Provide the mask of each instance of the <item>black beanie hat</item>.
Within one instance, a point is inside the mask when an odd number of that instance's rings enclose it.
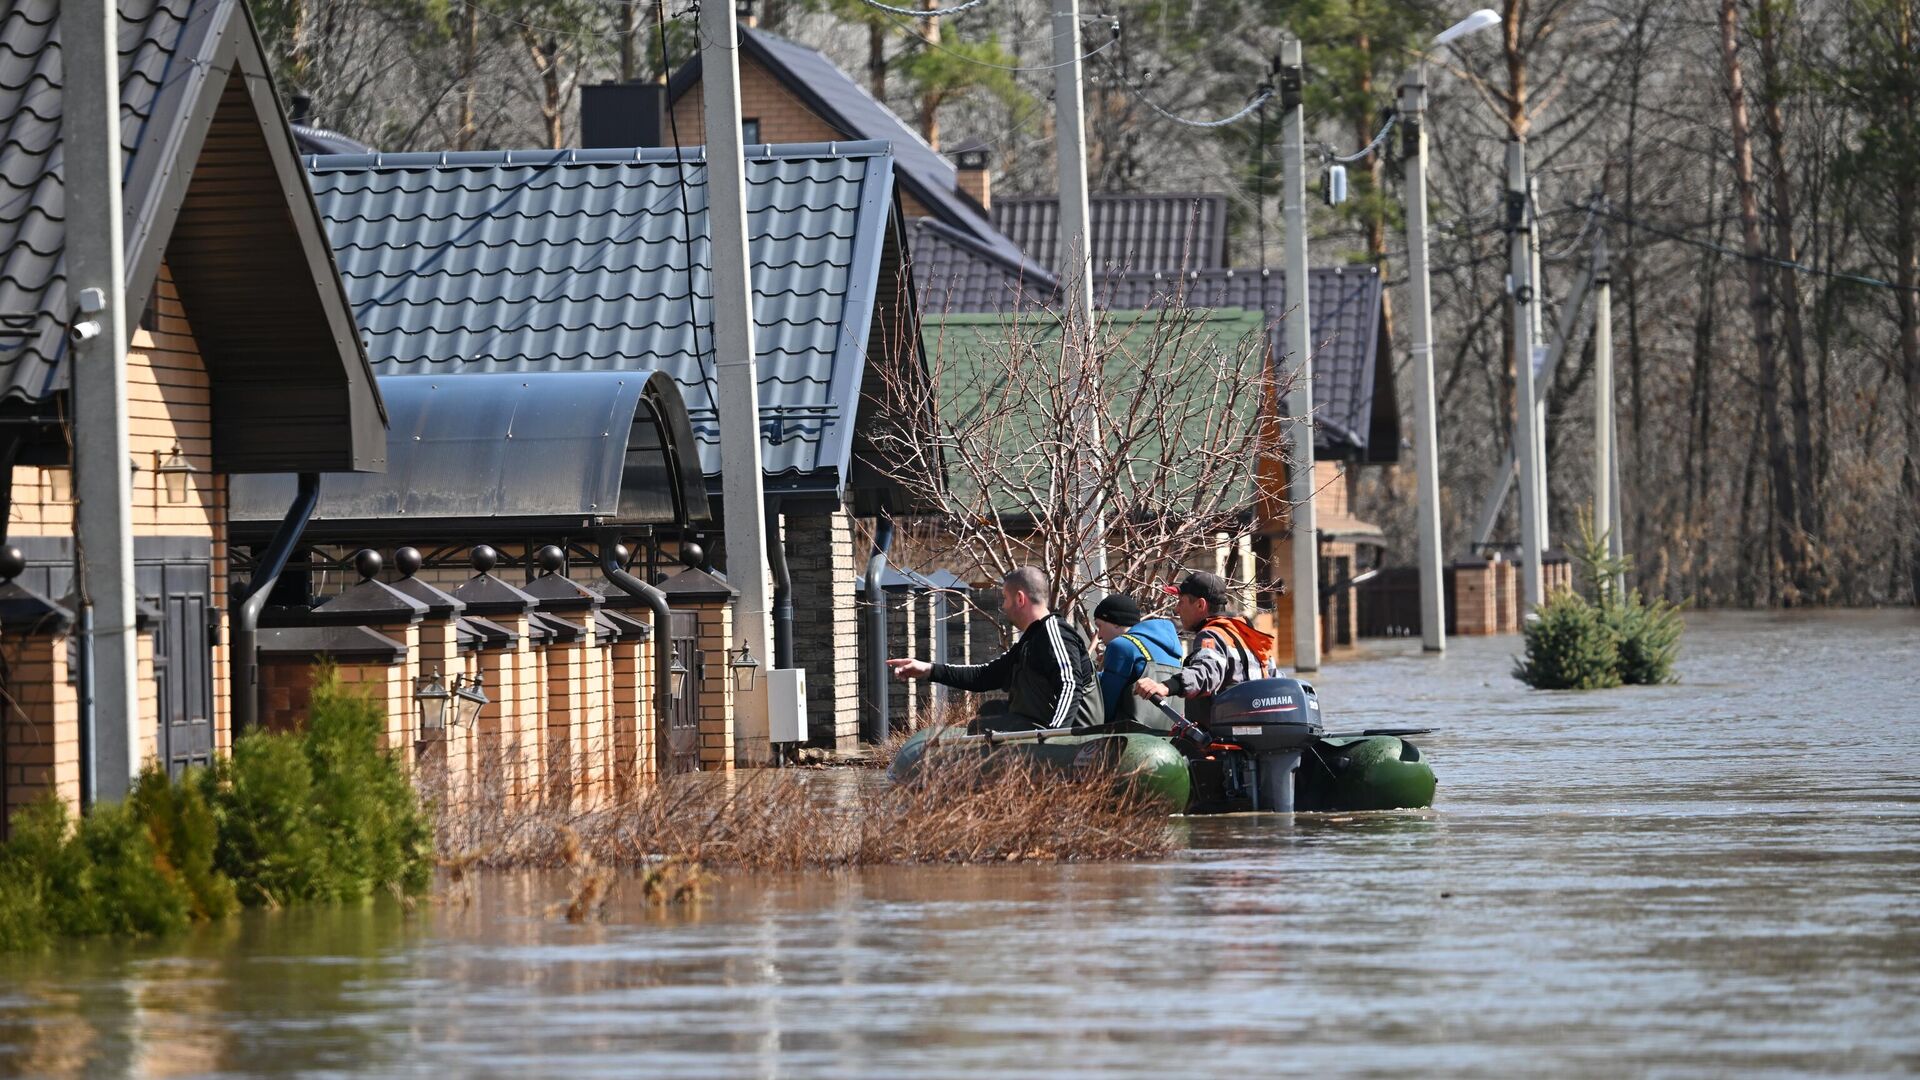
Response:
[[[1120,627],[1130,627],[1140,622],[1143,616],[1137,603],[1129,594],[1113,593],[1106,596],[1094,609],[1094,618]]]

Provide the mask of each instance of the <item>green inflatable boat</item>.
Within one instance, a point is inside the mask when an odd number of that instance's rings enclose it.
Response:
[[[1163,732],[1091,728],[969,735],[956,728],[922,730],[909,739],[895,756],[889,775],[897,782],[907,782],[923,768],[935,768],[948,754],[1007,755],[1072,774],[1096,767],[1112,770],[1142,791],[1163,800],[1174,813],[1203,814],[1255,811],[1298,812],[1411,809],[1431,806],[1437,783],[1430,765],[1406,736],[1425,733],[1425,729],[1378,729],[1328,735],[1321,726],[1318,700],[1311,685],[1287,677],[1246,682],[1214,697],[1207,727],[1208,746],[1182,742]]]

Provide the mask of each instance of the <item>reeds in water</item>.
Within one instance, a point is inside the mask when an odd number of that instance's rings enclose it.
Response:
[[[769,871],[907,864],[1123,860],[1160,856],[1172,845],[1165,807],[1099,769],[1068,776],[1007,760],[956,754],[902,786],[866,773],[779,770],[690,775],[611,786],[622,794],[589,804],[552,788],[534,797],[512,791],[513,761],[491,761],[464,788],[463,798],[443,805],[437,816],[441,859],[460,876],[471,867],[570,869],[582,875],[610,868],[641,869],[661,878],[653,887],[664,903],[682,902],[698,894],[698,868]]]

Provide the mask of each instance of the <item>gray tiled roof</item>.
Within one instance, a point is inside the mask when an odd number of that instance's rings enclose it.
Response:
[[[381,375],[532,371],[661,370],[681,384],[706,474],[719,471],[718,431],[712,380],[710,258],[703,151],[688,149],[684,169],[669,150],[504,152],[343,156],[310,159],[312,181],[370,356]],[[891,233],[893,156],[882,143],[754,147],[746,166],[764,466],[770,476],[826,473],[836,487],[845,483],[870,331],[885,284],[878,280]],[[684,171],[693,245],[689,253],[679,174]]]
[[[59,172],[62,102],[56,2],[9,2],[0,6],[0,204],[0,312],[10,324],[0,329],[0,398],[41,399],[63,383],[59,361],[65,353],[64,188]],[[142,155],[162,152],[145,135],[177,51],[197,44],[187,35],[196,0],[121,0],[118,44],[121,69],[121,143],[128,174],[134,174]],[[200,3],[200,14],[213,5]]]
[[[1004,260],[969,236],[931,218],[919,218],[913,222],[910,247],[914,278],[921,312],[929,315],[947,312],[1001,312],[1052,304],[1058,297],[1058,281],[1050,274]]]
[[[1309,315],[1312,325],[1314,399],[1324,444],[1338,442],[1364,454],[1368,460],[1393,461],[1398,453],[1398,421],[1391,366],[1378,355],[1383,287],[1377,269],[1369,268],[1318,268],[1310,271]],[[1143,273],[1096,275],[1095,303],[1111,311],[1160,308],[1176,297],[1191,308],[1239,308],[1264,312],[1269,327],[1275,356],[1285,356],[1287,302],[1284,275],[1278,271],[1217,269],[1169,275]]]
[[[1165,272],[1227,266],[1227,208],[1224,194],[1187,192],[1183,193],[1115,193],[1091,195],[1090,204],[1094,272]],[[991,216],[996,227],[1032,259],[1057,273],[1060,269],[1059,232],[1059,202],[1057,196],[1015,196],[994,199]]]

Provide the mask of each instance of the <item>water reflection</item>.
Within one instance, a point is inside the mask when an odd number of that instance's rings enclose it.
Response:
[[[571,927],[542,916],[566,881],[538,874],[484,878],[472,905],[403,912],[389,906],[251,917],[164,949],[90,946],[0,963],[0,1071],[25,1075],[359,1074],[776,1076],[1167,1075],[1333,1071],[1364,1074],[1889,1073],[1920,1067],[1920,783],[1910,750],[1920,732],[1920,621],[1909,615],[1696,617],[1679,686],[1582,696],[1528,694],[1505,677],[1512,641],[1460,641],[1444,660],[1401,654],[1331,669],[1316,680],[1336,724],[1434,724],[1444,731],[1424,741],[1442,770],[1440,809],[1430,814],[1235,817],[1178,821],[1187,849],[1153,864],[904,869],[723,879],[699,908],[661,913],[619,894],[605,926]]]

